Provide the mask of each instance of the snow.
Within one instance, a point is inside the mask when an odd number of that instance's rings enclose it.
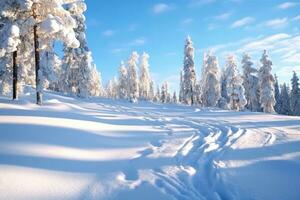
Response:
[[[126,101],[97,98],[85,100],[68,97],[51,92],[44,92],[44,106],[34,105],[34,90],[26,94],[20,97],[20,101],[12,101],[4,97],[0,97],[0,199],[19,199],[24,200],[47,199],[142,199],[217,199],[300,199],[299,185],[300,175],[300,117],[296,117],[250,112],[227,111],[213,108],[203,108],[171,104],[160,104],[141,101],[133,104]]]

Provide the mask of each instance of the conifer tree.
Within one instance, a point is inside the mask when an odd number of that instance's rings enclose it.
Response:
[[[259,70],[259,75],[260,95],[260,102],[264,112],[269,113],[273,113],[275,112],[274,107],[276,102],[275,99],[274,88],[274,84],[275,80],[272,74],[272,62],[269,58],[265,49],[262,56],[260,60],[262,64],[262,65]]]

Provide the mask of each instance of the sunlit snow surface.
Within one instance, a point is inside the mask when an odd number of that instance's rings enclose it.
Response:
[[[207,109],[178,105],[141,102],[133,104],[127,102],[93,98],[88,100],[82,100],[47,92],[44,96],[44,105],[41,107],[34,104],[34,96],[22,96],[19,101],[13,102],[7,98],[0,96],[0,199],[35,200],[46,199],[118,199],[123,200],[141,199],[145,200],[162,199],[210,200],[229,199],[262,199],[283,200],[300,199],[299,181],[300,177],[300,117],[292,117],[257,113],[226,111],[215,109]]]

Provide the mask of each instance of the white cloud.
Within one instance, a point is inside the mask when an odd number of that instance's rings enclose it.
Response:
[[[154,14],[159,14],[172,10],[173,8],[172,6],[164,3],[157,3],[159,4],[155,4],[152,9],[152,10]]]
[[[231,26],[231,28],[236,28],[245,26],[255,21],[256,20],[252,17],[245,17],[243,18],[238,20],[234,22]]]
[[[129,45],[132,46],[141,46],[145,44],[147,40],[145,37],[139,37],[141,38],[137,38],[130,42]]]
[[[106,37],[110,37],[114,35],[115,35],[116,31],[114,30],[106,30],[102,32],[102,35]]]
[[[216,20],[225,20],[229,18],[232,14],[231,12],[227,12],[223,13],[214,17]]]
[[[297,16],[292,19],[294,21],[300,21],[300,15]]]
[[[279,18],[270,20],[265,22],[265,26],[273,28],[277,28],[284,27],[286,24],[287,26],[288,20],[288,18],[286,17],[284,18]]]
[[[281,4],[280,3],[277,7],[280,9],[284,9],[283,10],[293,7],[294,7],[298,5],[299,5],[299,3],[293,2],[285,2]]]

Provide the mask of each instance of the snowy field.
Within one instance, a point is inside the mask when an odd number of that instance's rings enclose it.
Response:
[[[300,199],[300,117],[293,117],[250,112],[236,112],[168,104],[159,104],[143,102],[133,104],[123,101],[116,101],[105,99],[80,100],[47,92],[44,97],[44,105],[41,107],[34,104],[34,95],[21,97],[19,101],[15,102],[0,96],[0,199],[6,200],[89,199],[107,199],[126,200],[141,199],[146,200],[163,199],[199,200],[203,199],[214,200],[228,199],[295,200]]]

